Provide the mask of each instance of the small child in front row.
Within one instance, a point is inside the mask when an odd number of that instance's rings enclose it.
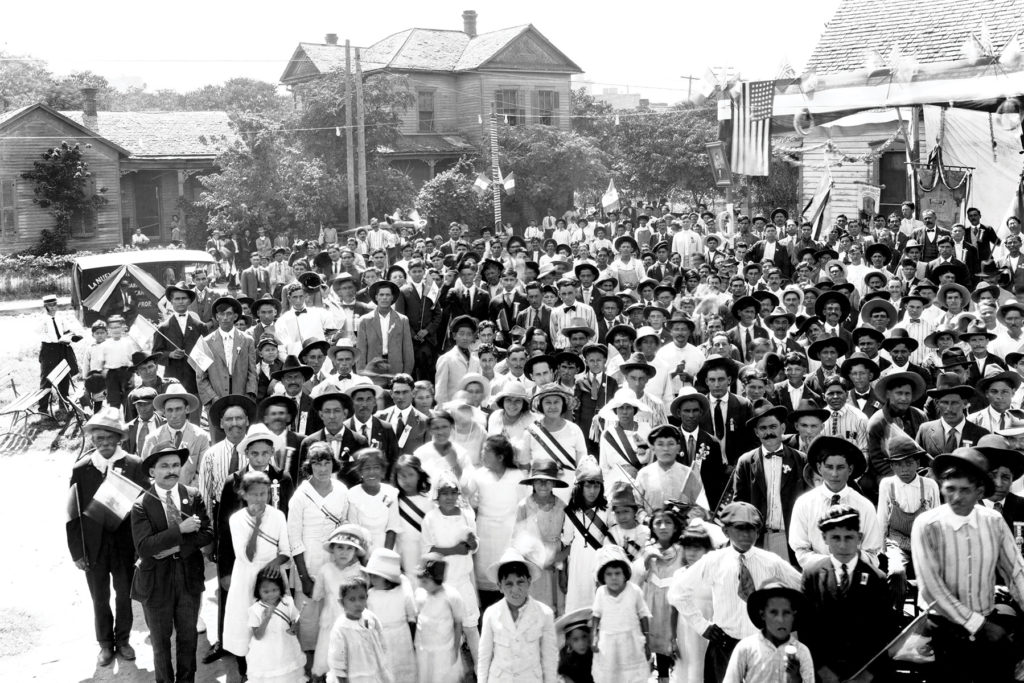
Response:
[[[592,616],[591,648],[595,654],[592,672],[595,683],[646,683],[649,677],[649,629],[651,613],[638,586],[631,582],[631,567],[622,549],[617,546],[605,546],[598,553],[596,576],[599,586],[595,594]]]
[[[588,607],[567,613],[555,622],[555,632],[563,642],[559,652],[558,675],[564,683],[594,683],[592,670],[594,653],[591,648],[591,633],[590,622],[592,615],[592,609]]]
[[[623,549],[627,558],[631,562],[637,558],[650,539],[650,531],[648,527],[638,523],[638,513],[641,506],[637,500],[633,486],[625,481],[615,481],[612,485],[610,499],[609,532],[613,543]]]
[[[648,522],[652,535],[651,541],[637,560],[633,564],[633,580],[641,587],[645,601],[651,613],[650,649],[654,652],[659,683],[667,683],[670,671],[678,655],[676,634],[677,610],[668,603],[667,594],[672,577],[683,565],[684,554],[678,542],[685,526],[686,509],[674,504],[654,509]]]
[[[792,635],[795,619],[803,604],[803,596],[800,591],[787,587],[780,582],[769,580],[751,594],[746,605],[748,616],[759,632],[744,638],[737,644],[731,656],[723,683],[757,683],[763,681],[782,681],[786,683],[815,683],[814,667],[809,649]]]
[[[673,611],[676,621],[676,643],[678,657],[675,663],[676,670],[674,678],[675,683],[704,683],[704,661],[709,641],[691,626],[688,621],[679,614],[677,609],[673,606]],[[708,525],[700,519],[691,519],[681,536],[679,542],[682,549],[683,567],[676,570],[666,596],[671,605],[673,600],[672,587],[677,583],[681,573],[686,571],[702,557],[713,549],[714,543],[708,531]],[[703,616],[709,620],[713,614],[711,590],[707,587],[697,597]]]
[[[419,683],[459,683],[462,679],[463,667],[461,649],[464,635],[463,630],[464,608],[458,591],[444,584],[447,566],[444,557],[437,553],[429,552],[423,555],[417,572],[420,586],[416,593],[418,615],[416,627],[416,657]]]
[[[297,637],[299,611],[285,588],[284,580],[280,574],[270,576],[262,572],[257,577],[254,589],[254,596],[257,601],[249,607],[248,615],[252,636],[246,657],[247,667],[247,679],[255,683],[299,683],[304,681],[305,656],[301,649]]]
[[[558,662],[557,649],[553,612],[547,605],[530,597],[530,585],[540,574],[539,568],[526,560],[522,554],[511,548],[506,550],[498,560],[487,568],[487,579],[498,586],[503,598],[489,607],[484,613],[477,661],[476,678],[480,683],[512,681],[519,683],[546,683],[555,681]]]
[[[311,670],[315,678],[321,679],[328,671],[328,651],[332,630],[337,620],[342,617],[342,603],[335,598],[342,584],[354,577],[362,577],[361,561],[365,561],[368,542],[368,535],[365,529],[355,524],[345,524],[335,529],[324,541],[323,545],[329,556],[329,561],[322,566],[315,577],[313,592],[311,599],[319,603],[319,630]]]
[[[532,494],[519,501],[513,535],[512,545],[542,569],[541,576],[531,584],[530,595],[534,598],[546,604],[557,612],[564,603],[564,598],[559,588],[558,565],[564,558],[562,537],[565,521],[565,503],[553,494],[554,488],[563,488],[569,485],[559,477],[559,466],[549,457],[536,457],[531,461],[529,477],[522,479],[519,484],[532,487]]]
[[[370,586],[367,603],[367,607],[381,622],[386,650],[391,671],[396,681],[413,681],[417,680],[415,651],[413,644],[416,628],[416,607],[414,591],[407,577],[402,574],[400,556],[396,551],[377,547],[372,552],[363,571],[367,575]]]
[[[391,683],[396,680],[392,676],[384,641],[383,630],[378,618],[366,608],[368,596],[368,584],[362,576],[347,578],[339,587],[338,600],[342,612],[330,632],[328,656],[329,670],[328,683]]]

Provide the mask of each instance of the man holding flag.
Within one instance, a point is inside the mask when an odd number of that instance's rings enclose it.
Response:
[[[69,493],[69,519],[66,526],[68,548],[76,567],[85,573],[93,605],[95,633],[100,649],[96,663],[103,667],[111,665],[116,653],[129,662],[136,657],[129,641],[133,619],[130,592],[136,559],[129,514],[137,496],[150,483],[138,457],[124,452],[119,445],[127,432],[117,408],[108,407],[91,417],[83,431],[91,440],[95,450],[80,459],[73,468]],[[111,614],[110,603],[111,582],[115,593],[115,612]]]
[[[164,296],[170,303],[173,310],[172,315],[153,330],[153,354],[162,354],[159,362],[165,367],[164,376],[177,379],[189,394],[198,395],[197,372],[196,366],[190,363],[189,355],[198,340],[208,332],[207,327],[194,312],[190,312],[190,307],[197,297],[196,292],[185,287],[183,282],[166,287]],[[195,410],[190,419],[194,424],[199,424],[200,412]]]

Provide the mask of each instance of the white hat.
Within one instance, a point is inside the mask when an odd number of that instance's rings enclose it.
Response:
[[[377,548],[372,551],[366,565],[362,570],[364,573],[381,577],[393,583],[397,584],[401,583],[402,572],[401,569],[401,559],[398,553],[393,550],[385,548]]]
[[[276,437],[264,423],[260,422],[250,426],[245,436],[238,445],[238,449],[244,453],[251,444],[261,441],[266,441],[274,445]]]
[[[528,560],[517,550],[513,548],[507,548],[503,553],[499,560],[490,565],[487,569],[487,579],[495,584],[499,584],[498,576],[501,565],[517,562],[525,564],[529,571],[531,582],[535,581],[541,577],[541,568],[534,563]]]

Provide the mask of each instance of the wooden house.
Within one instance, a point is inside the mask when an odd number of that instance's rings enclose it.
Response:
[[[215,157],[234,139],[226,112],[96,112],[95,93],[86,93],[86,106],[79,112],[59,112],[44,104],[35,104],[0,114],[0,254],[17,252],[35,246],[43,229],[53,228],[53,219],[46,210],[34,204],[33,183],[21,177],[46,150],[64,142],[80,144],[91,174],[88,189],[109,199],[90,220],[75,220],[69,245],[73,249],[100,251],[128,243],[135,228],[141,228],[154,244],[169,244],[174,215],[180,216],[179,197],[192,202],[201,190],[196,176],[214,170]]]
[[[363,74],[390,73],[407,76],[416,101],[403,115],[399,139],[392,149],[383,150],[392,164],[406,172],[420,185],[464,156],[476,154],[488,135],[487,125],[493,104],[500,119],[512,125],[529,124],[549,125],[570,130],[570,77],[583,71],[530,24],[477,34],[475,10],[463,12],[463,31],[413,28],[389,35],[361,52]],[[329,72],[345,68],[345,47],[338,44],[337,34],[328,34],[325,43],[299,43],[280,80],[292,90],[297,108],[302,106],[302,85]]]

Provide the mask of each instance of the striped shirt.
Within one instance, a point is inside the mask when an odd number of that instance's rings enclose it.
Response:
[[[233,470],[230,466],[235,445],[225,439],[210,447],[202,457],[197,477],[195,483],[204,501],[211,505],[219,504],[224,485],[234,472],[247,468],[248,460],[244,452],[238,451],[238,467]]]
[[[899,327],[907,332],[909,337],[915,339],[918,343],[918,348],[910,354],[909,362],[919,365],[922,363],[930,350],[924,343],[924,339],[935,330],[935,325],[930,322],[923,319],[914,320],[908,317],[900,323]]]
[[[573,305],[574,311],[567,311],[564,304],[552,309],[550,316],[550,329],[551,341],[555,348],[560,350],[567,349],[570,345],[569,338],[561,333],[562,329],[569,326],[576,319],[583,319],[596,335],[599,333],[596,315],[593,308],[577,300]]]
[[[862,411],[847,402],[840,411],[834,411],[826,406],[830,414],[829,418],[825,421],[822,427],[821,435],[832,436],[855,442],[862,451],[866,451],[867,445],[867,425],[868,419]]]
[[[667,594],[668,601],[691,626],[698,633],[703,634],[711,624],[716,624],[730,637],[741,639],[759,632],[747,615],[746,603],[738,595],[740,563],[740,553],[731,545],[726,548],[710,552],[689,568],[674,575]],[[777,579],[790,588],[801,589],[801,575],[785,560],[771,552],[752,546],[744,555],[744,561],[756,588],[771,579]],[[712,618],[705,618],[702,611],[703,595],[709,588],[712,596]]]
[[[1000,513],[979,505],[966,516],[957,516],[947,504],[917,516],[912,529],[911,544],[914,566],[919,582],[921,599],[926,604],[933,602],[940,614],[974,634],[982,626],[985,616],[993,611],[997,573],[1002,577],[1017,603],[1024,601],[1024,562],[1015,544],[1011,531]]]
[[[822,533],[818,527],[818,522],[830,508],[834,497],[838,496],[838,504],[848,505],[859,511],[861,531],[863,535],[860,548],[866,560],[872,564],[877,566],[877,557],[883,549],[883,539],[875,507],[867,498],[847,486],[838,492],[832,492],[823,484],[799,496],[793,507],[789,532],[789,544],[797,558],[798,563],[804,568],[830,554]]]

